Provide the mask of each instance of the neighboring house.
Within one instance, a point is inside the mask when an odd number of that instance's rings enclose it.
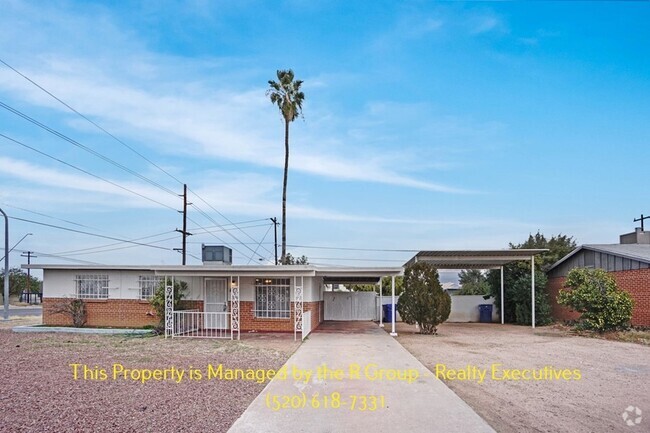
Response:
[[[574,320],[580,317],[578,313],[570,311],[557,303],[557,294],[564,285],[565,279],[569,271],[574,268],[598,268],[609,272],[615,279],[619,288],[628,292],[634,300],[634,306],[631,325],[645,327],[650,326],[650,232],[638,229],[632,233],[621,235],[619,244],[582,245],[557,262],[547,271],[548,281],[548,290],[551,300],[553,316],[557,319],[564,320]]]
[[[140,327],[157,324],[160,320],[155,314],[149,302],[155,290],[166,277],[170,287],[172,279],[185,281],[188,287],[182,306],[183,310],[174,312],[175,332],[185,332],[189,329],[207,334],[209,330],[218,330],[207,335],[231,338],[232,332],[269,331],[292,332],[315,329],[323,319],[326,306],[323,293],[326,285],[337,284],[376,284],[381,277],[401,274],[402,268],[321,267],[309,265],[260,265],[244,266],[218,262],[204,261],[204,265],[180,266],[28,265],[33,269],[43,269],[43,325],[70,325],[70,318],[55,312],[55,305],[73,298],[84,299],[87,310],[87,326],[110,327]]]

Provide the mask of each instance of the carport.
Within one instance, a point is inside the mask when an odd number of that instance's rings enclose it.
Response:
[[[356,297],[365,297],[367,301],[371,292],[323,292],[324,316],[326,320],[343,320],[347,321],[366,320],[371,319],[369,314],[372,313],[373,318],[376,312],[376,301],[372,301],[372,307],[366,302],[357,302]],[[365,268],[342,267],[338,268],[319,269],[317,275],[323,276],[323,286],[340,284],[343,285],[372,285],[381,284],[381,279],[388,276],[392,277],[393,283],[396,275],[400,275],[403,271],[402,267]],[[349,308],[350,315],[347,317],[332,318],[331,311],[339,308]],[[334,297],[337,300],[343,300],[344,305],[333,305]],[[381,311],[379,315],[381,321]]]
[[[515,261],[531,261],[531,294],[532,308],[531,306],[532,327],[535,328],[535,279],[534,264],[536,255],[548,251],[548,249],[509,249],[507,250],[427,250],[418,252],[414,257],[405,264],[405,267],[413,264],[417,262],[425,262],[430,263],[438,269],[500,269],[500,277],[501,323],[504,324],[504,266]],[[392,330],[395,335],[395,325],[393,316]]]

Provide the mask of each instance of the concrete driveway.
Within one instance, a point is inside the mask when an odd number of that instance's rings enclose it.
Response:
[[[264,431],[269,432],[305,431],[314,432],[355,432],[365,431],[393,433],[397,431],[422,432],[495,432],[490,426],[421,363],[385,332],[372,323],[360,325],[358,321],[350,331],[327,323],[321,332],[313,332],[285,364],[287,378],[275,377],[228,431],[235,433]]]

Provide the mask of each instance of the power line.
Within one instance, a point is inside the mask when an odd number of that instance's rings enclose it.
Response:
[[[214,207],[199,195],[195,191],[190,189],[190,193],[191,191],[195,196],[209,207],[219,215],[231,224],[235,225],[235,229],[236,228],[245,235],[251,240],[256,241],[255,239],[251,237],[248,233],[245,232],[239,227],[235,224],[232,223],[232,221]],[[267,252],[271,253],[271,251],[267,249],[264,246],[264,248]]]
[[[49,154],[10,137],[0,132],[0,137],[2,137],[17,144],[56,161],[67,166],[97,179],[108,183],[116,187],[133,194],[152,202],[172,210],[177,211],[174,207],[169,206],[159,201],[125,187],[88,171]]]
[[[104,265],[100,263],[76,259],[60,256],[55,254],[51,254],[42,252],[35,251],[31,251],[32,254],[38,254],[39,256],[46,257],[51,257],[61,259],[61,260],[75,262],[83,264],[96,265]],[[26,253],[29,251],[25,250],[16,250],[22,253]]]
[[[180,184],[184,183],[158,165],[117,137],[89,118],[68,104],[24,74],[0,58],[0,62],[31,83],[72,111],[121,144],[146,161],[176,181]]]
[[[162,247],[118,238],[79,230],[69,228],[41,222],[10,216],[8,218],[16,220],[39,225],[58,229],[71,232],[97,237],[101,238],[129,243],[136,245],[145,246],[158,249],[167,250],[171,251],[171,248]]]
[[[210,234],[226,246],[228,246],[238,253],[243,255],[246,256],[246,255],[233,246],[229,244],[212,232],[206,229],[200,225],[195,221],[192,219],[188,217],[187,219],[191,222],[195,224],[200,228],[206,232]]]
[[[173,191],[137,172],[110,158],[100,153],[89,147],[82,144],[62,133],[44,124],[24,113],[0,101],[0,107],[24,119],[46,131],[93,155],[118,168],[129,173],[162,190],[176,197],[178,195]]]
[[[237,243],[242,245],[252,252],[251,258],[257,254],[259,257],[263,257],[258,254],[254,250],[244,243],[238,238],[228,230],[225,230],[231,237],[237,241]],[[193,203],[192,205],[195,209],[205,217],[216,225],[223,229],[224,228],[218,224],[212,217],[202,210],[195,205]],[[220,241],[224,242],[224,241],[217,237]],[[212,232],[211,234],[216,237]],[[193,221],[195,224],[197,222]],[[202,228],[201,226],[198,227]]]
[[[411,253],[416,253],[421,250],[401,249],[383,249],[361,248],[335,247],[323,246],[311,246],[305,245],[287,244],[287,247],[298,248],[316,249],[333,250],[357,251],[378,252],[388,252]]]
[[[131,245],[119,247],[111,248],[100,249],[93,251],[80,252],[63,254],[58,255],[65,256],[75,256],[93,254],[108,252],[127,249],[132,248],[136,248],[140,246],[154,246],[154,244],[167,241],[176,239],[176,236],[170,237],[150,242],[145,244],[139,245]]]
[[[74,253],[81,253],[94,250],[108,248],[123,244],[126,242],[113,242],[115,243],[106,244],[93,247],[89,247],[75,250],[64,251],[62,252],[58,252],[55,254],[66,255],[74,255]],[[173,233],[173,231],[167,231],[158,234],[141,237],[140,238],[130,239],[130,241],[138,241],[155,237],[161,236],[167,234]],[[161,242],[159,241],[152,241],[151,243]],[[171,240],[176,238],[175,235]]]
[[[255,249],[255,251],[254,253],[256,254],[259,248],[262,244],[266,238],[266,237],[270,231],[270,229],[274,226],[269,226],[261,241],[260,241]],[[249,264],[252,259],[252,257],[251,257],[248,262],[247,264]]]
[[[0,59],[1,63],[47,94],[61,104],[97,128],[147,162],[180,184],[185,184],[183,182],[119,138],[77,110],[50,91],[45,88],[12,66],[2,59]],[[158,183],[151,180],[104,156],[99,153],[68,138],[62,134],[46,126],[13,108],[3,103],[4,108],[12,112],[58,136],[70,142],[76,146],[82,146],[83,149],[115,165],[168,192],[175,195],[176,194]],[[230,220],[200,196],[195,191],[191,191],[198,198],[252,240],[257,241]],[[271,253],[266,247],[262,247],[268,252]]]
[[[72,221],[55,217],[39,212],[12,205],[6,203],[2,203],[2,205],[8,207],[12,208],[33,214],[59,221],[69,224],[77,226],[92,229],[94,230],[105,231],[101,229],[96,227],[86,225]]]
[[[244,228],[266,227],[270,224],[266,223],[268,224],[264,224],[248,225],[241,228]],[[211,226],[208,226],[205,230],[209,229],[213,232],[227,232],[227,229],[224,228],[220,229],[210,229]],[[201,229],[197,228],[193,228],[195,229],[188,229],[192,231],[194,235],[198,235],[203,234]],[[255,241],[251,242],[241,242],[242,245],[246,244],[250,244],[255,245],[259,244],[259,241]],[[189,242],[187,243],[191,243],[193,242]]]

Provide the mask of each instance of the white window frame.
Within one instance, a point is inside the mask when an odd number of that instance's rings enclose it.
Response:
[[[289,319],[291,315],[291,278],[257,278],[255,281],[255,305],[254,312],[256,318],[271,319]]]
[[[152,299],[157,289],[162,281],[164,280],[164,276],[150,275],[139,275],[139,300],[148,300]]]
[[[109,299],[109,276],[106,274],[80,274],[75,276],[75,294],[78,299]]]

